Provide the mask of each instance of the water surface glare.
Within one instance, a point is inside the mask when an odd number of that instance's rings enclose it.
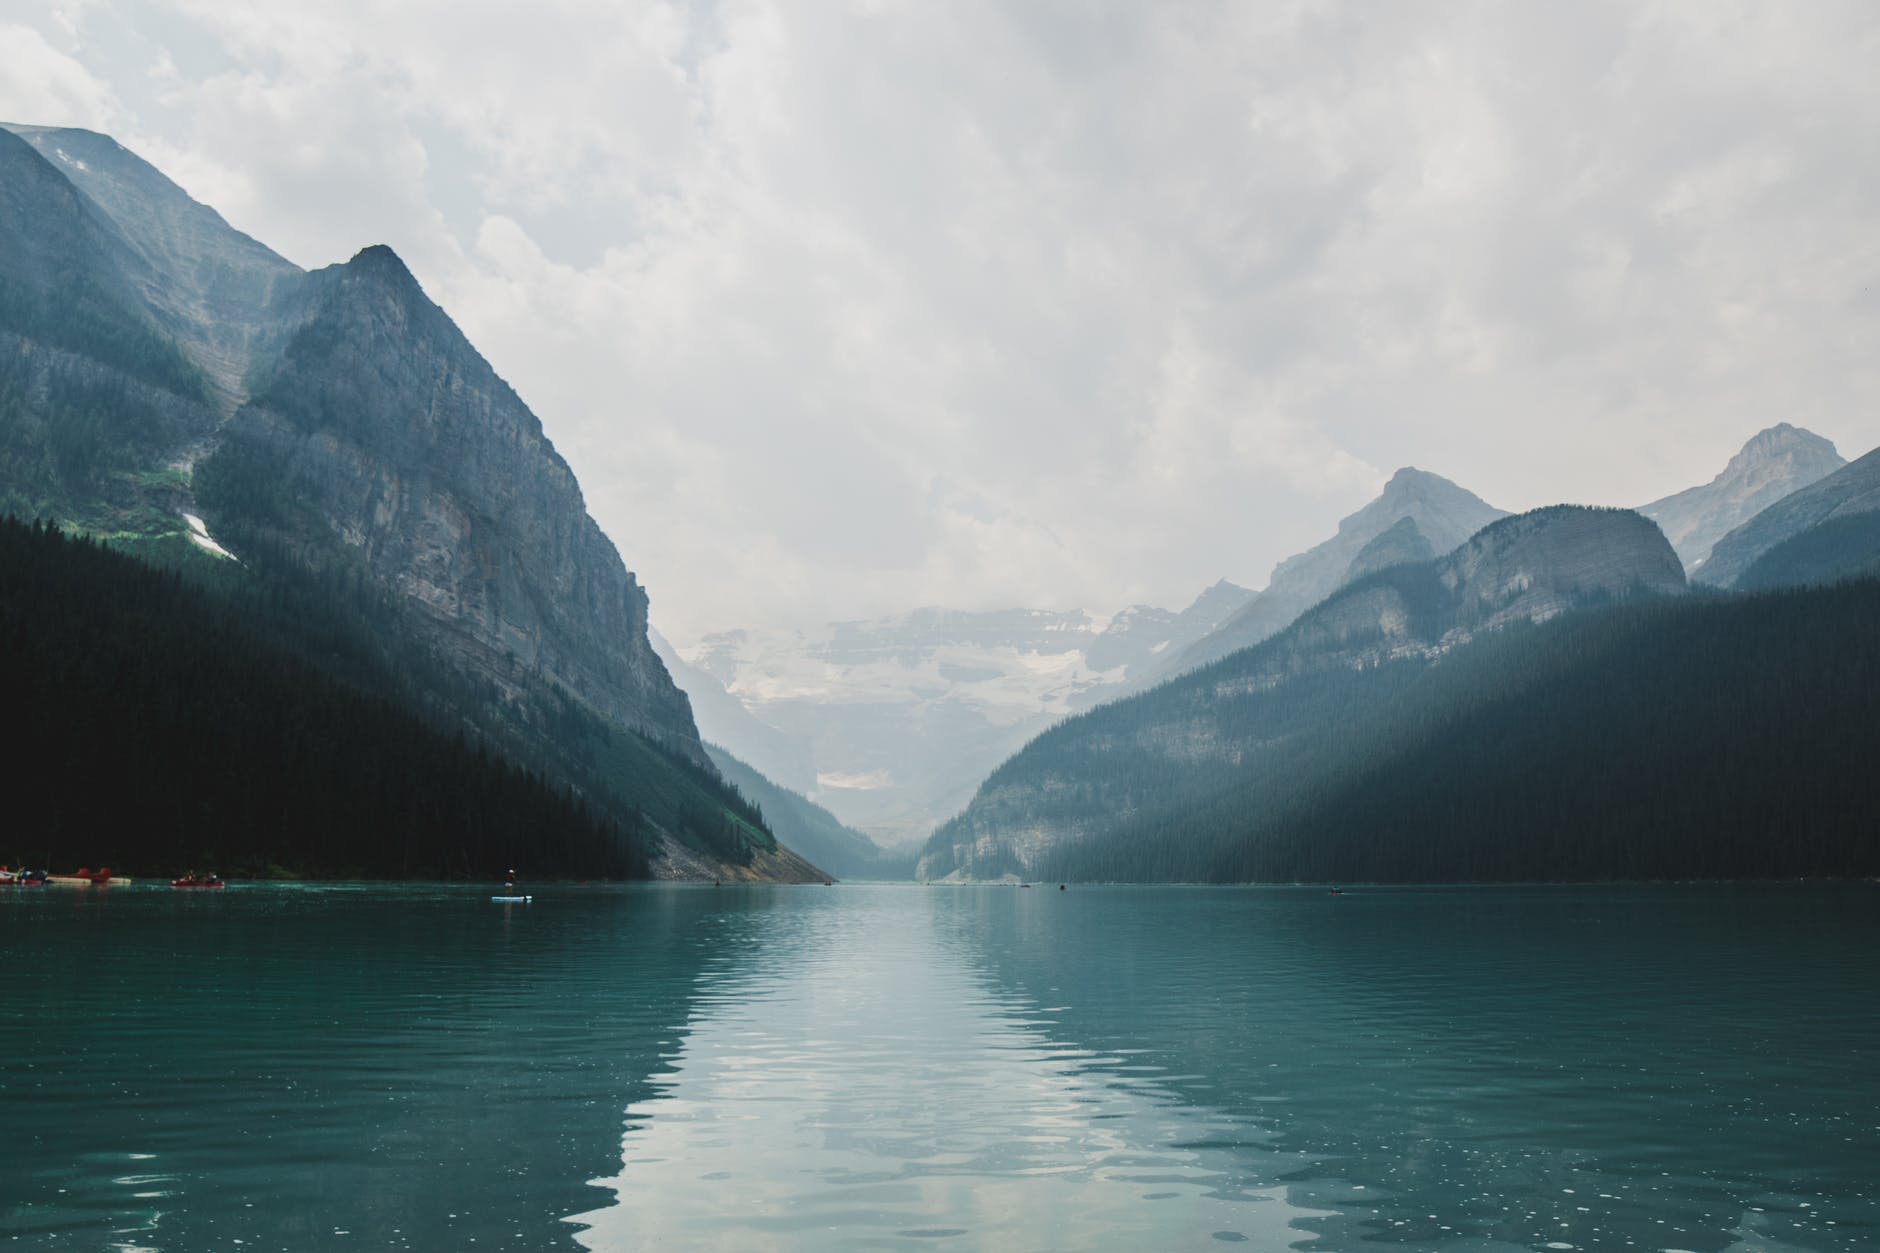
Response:
[[[239,887],[211,895],[130,888],[0,893],[0,1244],[47,1249],[470,1248],[954,1249],[1349,1248],[1400,1243],[1447,1249],[1827,1250],[1880,1248],[1879,891],[1871,887],[1687,887],[1321,892],[1288,889],[726,888],[545,886],[530,907],[497,906],[477,887]]]

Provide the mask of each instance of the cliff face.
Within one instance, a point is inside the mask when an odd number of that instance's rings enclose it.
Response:
[[[1368,671],[1389,662],[1433,663],[1488,631],[1629,597],[1676,594],[1686,587],[1680,562],[1655,524],[1630,511],[1559,506],[1494,522],[1439,561],[1391,565],[1342,588],[1272,639],[1145,694],[1092,712],[1048,732],[992,773],[963,815],[935,832],[917,869],[920,878],[987,878],[1028,873],[1062,844],[1084,840],[1147,813],[1164,814],[1170,830],[1181,830],[1183,806],[1202,806],[1242,773],[1277,761],[1301,736],[1335,727],[1341,712],[1314,691],[1311,675]]]
[[[159,510],[166,491],[147,479],[177,449],[213,432],[218,416],[203,374],[160,329],[138,294],[152,273],[109,220],[55,166],[22,139],[0,128],[0,368],[0,511],[68,519],[105,533],[114,533]]]
[[[118,267],[153,322],[180,345],[208,378],[225,413],[240,401],[244,374],[257,356],[279,339],[274,304],[287,297],[305,276],[298,267],[226,223],[215,210],[196,201],[149,164],[104,135],[81,129],[15,125],[3,127],[31,146],[64,178],[96,215],[108,221],[118,245],[135,262]]]
[[[220,448],[201,468],[212,520],[229,532],[283,541],[312,564],[354,560],[400,596],[431,644],[462,667],[503,687],[524,677],[547,679],[580,697],[606,717],[705,763],[689,707],[647,641],[647,596],[587,512],[575,477],[544,435],[537,419],[433,303],[390,250],[379,246],[310,277],[281,359],[224,431]]]
[[[1732,587],[1764,554],[1810,530],[1839,519],[1853,518],[1880,510],[1880,450],[1875,450],[1807,487],[1787,495],[1720,539],[1706,562],[1693,574],[1696,581],[1719,587]]]
[[[1846,464],[1829,440],[1783,422],[1753,436],[1712,481],[1640,507],[1638,511],[1658,523],[1684,563],[1694,574],[1723,536],[1784,497],[1827,476]]]
[[[1171,658],[1159,675],[1171,675],[1201,666],[1273,636],[1341,586],[1364,549],[1406,519],[1412,522],[1433,553],[1446,553],[1488,523],[1506,514],[1441,476],[1408,467],[1397,471],[1378,498],[1340,522],[1336,536],[1277,565],[1268,586],[1211,633]]]
[[[386,248],[369,248],[349,263],[308,275],[243,234],[109,138],[81,131],[18,126],[0,128],[0,507],[165,553],[226,544],[269,597],[328,596],[333,618],[298,640],[316,666],[341,655],[319,642],[345,639],[349,664],[387,665],[386,692],[574,789],[618,826],[673,845],[669,862],[706,873],[820,876],[777,851],[759,816],[718,777],[698,739],[689,704],[649,646],[647,596],[586,511],[578,485],[537,421]]]

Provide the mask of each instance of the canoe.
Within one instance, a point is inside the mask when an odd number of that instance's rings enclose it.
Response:
[[[200,879],[196,878],[179,878],[171,881],[171,887],[181,889],[219,889],[225,886],[224,881],[219,878]]]
[[[134,881],[129,877],[113,875],[101,877],[90,875],[78,875],[52,875],[47,877],[47,882],[58,885],[75,886],[104,885],[128,885]]]
[[[492,902],[511,903],[527,903],[532,901],[532,896],[528,895],[510,896],[496,895],[491,897]]]

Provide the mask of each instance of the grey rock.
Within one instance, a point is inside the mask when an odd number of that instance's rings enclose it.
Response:
[[[1159,674],[1171,675],[1200,666],[1271,637],[1340,587],[1363,549],[1405,519],[1412,520],[1434,553],[1448,552],[1486,524],[1507,514],[1443,477],[1408,466],[1396,472],[1378,498],[1340,522],[1336,536],[1277,565],[1268,586],[1211,633],[1172,658]]]
[[[1729,532],[1714,545],[1709,559],[1694,572],[1695,581],[1718,587],[1730,587],[1767,552],[1802,533],[1831,520],[1856,516],[1880,510],[1880,448],[1803,488],[1790,493]]]
[[[547,679],[616,722],[706,764],[689,707],[647,640],[648,599],[610,541],[587,514],[579,486],[532,413],[421,289],[391,249],[373,246],[342,265],[311,274],[305,314],[267,380],[229,422],[220,448],[202,467],[207,478],[273,484],[262,500],[236,491],[211,500],[214,524],[283,541],[308,562],[353,561],[399,597],[428,641],[465,671],[503,686]]]
[[[231,411],[242,397],[244,377],[258,354],[279,344],[275,307],[304,278],[301,269],[230,225],[213,209],[194,200],[163,174],[107,136],[80,129],[7,124],[3,127],[34,147],[78,190],[98,215],[107,220],[138,264],[122,267],[161,329],[177,340],[217,387],[224,411]]]
[[[965,811],[934,834],[922,855],[916,874],[927,879],[979,879],[1027,873],[1050,850],[1067,841],[1082,840],[1136,813],[1206,802],[1200,777],[1234,771],[1273,745],[1237,738],[1219,709],[1318,670],[1368,668],[1391,660],[1431,664],[1487,632],[1633,596],[1674,595],[1686,588],[1681,563],[1655,524],[1631,511],[1558,506],[1493,522],[1439,560],[1385,566],[1343,587],[1271,639],[1135,698],[1129,717],[1076,719],[1053,732],[1048,749],[1030,749],[993,771]],[[1168,765],[1169,794],[1130,793],[1102,764],[1119,756]]]
[[[1640,507],[1638,511],[1658,523],[1690,572],[1697,573],[1720,538],[1787,495],[1820,480],[1846,464],[1830,440],[1782,422],[1753,436],[1710,483],[1688,489]]]

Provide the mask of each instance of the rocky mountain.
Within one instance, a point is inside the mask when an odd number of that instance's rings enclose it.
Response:
[[[397,593],[415,628],[466,673],[510,691],[521,680],[544,680],[574,694],[607,718],[702,763],[706,761],[687,703],[652,650],[647,634],[647,596],[588,513],[573,474],[543,433],[540,422],[473,348],[388,248],[373,246],[344,264],[309,274],[296,302],[296,328],[197,470],[203,514],[238,552],[243,541],[280,545],[311,565],[342,562]]]
[[[301,269],[258,242],[229,226],[215,210],[195,201],[155,168],[104,135],[79,129],[8,125],[4,128],[31,145],[97,209],[138,263],[124,270],[157,327],[180,344],[209,380],[221,407],[230,411],[242,398],[244,373],[280,330],[275,303],[299,285]]]
[[[1880,448],[1775,502],[1716,541],[1709,559],[1694,572],[1695,580],[1716,587],[1733,587],[1763,555],[1819,526],[1839,519],[1852,518],[1880,511]]]
[[[0,264],[0,509],[30,517],[54,513],[110,534],[167,514],[149,509],[146,481],[172,452],[213,432],[219,414],[205,375],[158,326],[138,295],[151,271],[106,215],[28,143],[0,129]]]
[[[541,768],[634,831],[645,827],[666,842],[665,866],[742,873],[761,861],[777,874],[819,878],[815,867],[789,863],[710,764],[688,705],[648,641],[648,597],[586,510],[578,484],[535,417],[386,247],[367,248],[347,263],[306,274],[236,230],[109,138],[80,131],[10,126],[0,137],[0,363],[0,508],[58,520],[142,553],[231,552],[242,561],[237,579],[336,614],[327,625],[359,650],[396,660],[402,699]]]
[[[839,879],[910,879],[914,860],[912,853],[889,853],[860,832],[844,825],[831,813],[794,790],[779,785],[723,748],[708,742],[707,750],[721,774],[761,809],[770,828],[787,847]]]
[[[1157,670],[1156,677],[1178,674],[1255,644],[1277,633],[1344,584],[1367,547],[1408,519],[1433,554],[1448,552],[1491,521],[1507,515],[1449,480],[1408,466],[1393,475],[1378,498],[1340,522],[1336,535],[1311,549],[1282,561],[1275,569],[1267,587],[1205,637],[1170,657]],[[1421,549],[1404,532],[1389,543],[1405,545],[1405,552]],[[1377,568],[1378,554],[1373,554],[1360,568]]]
[[[1689,570],[1695,572],[1720,538],[1782,498],[1829,475],[1846,463],[1829,440],[1782,422],[1753,436],[1710,483],[1689,489],[1639,507],[1638,511],[1658,523]]]
[[[879,620],[836,623],[812,631],[732,631],[706,637],[673,672],[692,697],[708,735],[750,760],[777,763],[779,781],[799,778],[795,745],[807,749],[809,781],[799,789],[848,824],[892,847],[925,839],[936,824],[963,808],[988,770],[1049,724],[1120,692],[1158,658],[1201,637],[1250,594],[1224,581],[1208,589],[1182,612],[1135,605],[1107,618],[1080,611],[1021,610],[974,612],[929,608]],[[727,693],[742,714],[722,706]]]
[[[1869,628],[1880,608],[1880,580],[1757,595],[1635,598],[1493,632],[1428,664],[1409,660],[1308,674],[1220,707],[1218,725],[1246,748],[1231,770],[1194,771],[1126,758],[1099,765],[1100,739],[1058,747],[1048,763],[1065,773],[1082,750],[1086,766],[1120,773],[1126,807],[1079,840],[1060,841],[1021,867],[1026,876],[1051,880],[1373,883],[1408,882],[1866,878],[1880,871],[1880,845],[1869,818],[1880,801],[1880,685],[1849,680],[1880,671],[1880,637]],[[1122,736],[1158,715],[1128,702],[1091,716]]]
[[[964,813],[935,832],[918,863],[920,878],[986,878],[1030,873],[1063,846],[1095,837],[1121,821],[1155,811],[1173,815],[1230,785],[1243,771],[1279,768],[1307,741],[1332,734],[1351,709],[1322,695],[1343,688],[1350,676],[1386,669],[1401,673],[1431,664],[1502,628],[1546,621],[1574,610],[1636,598],[1676,594],[1686,586],[1680,562],[1655,524],[1630,511],[1558,506],[1493,522],[1440,560],[1388,566],[1345,586],[1264,643],[1164,685],[1055,727],[991,774]]]
[[[1438,554],[1412,518],[1407,515],[1366,544],[1353,559],[1340,583],[1340,587],[1394,565],[1413,564],[1433,560]]]

